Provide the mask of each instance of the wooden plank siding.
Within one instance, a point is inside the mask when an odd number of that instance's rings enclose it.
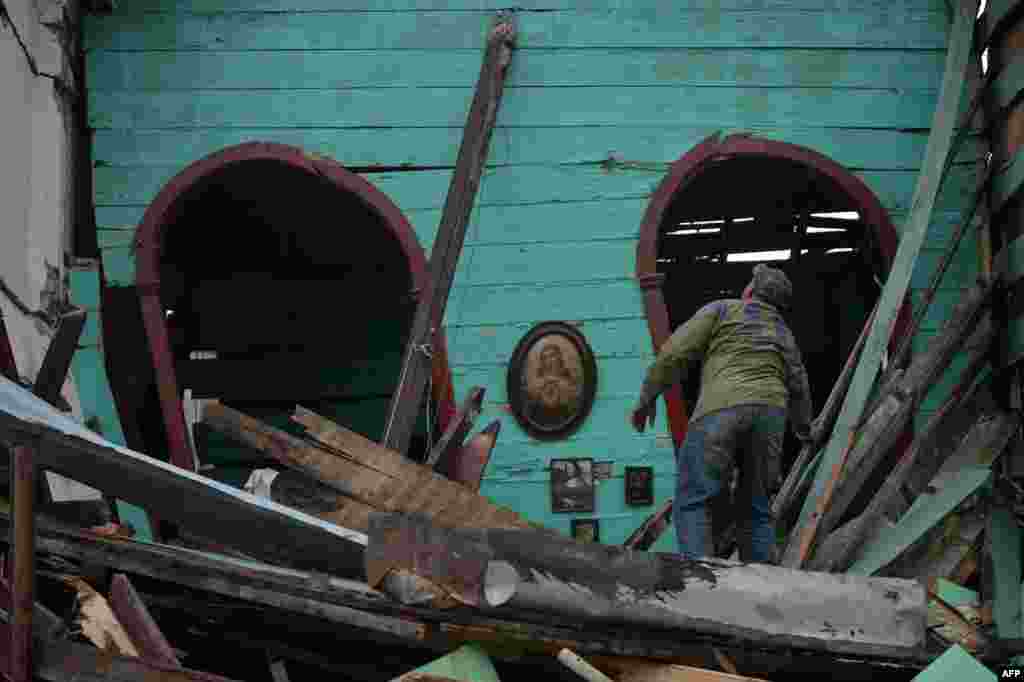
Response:
[[[662,407],[654,433],[636,435],[626,421],[652,350],[634,259],[646,204],[672,162],[713,132],[747,132],[812,148],[848,167],[876,193],[899,228],[908,212],[929,131],[945,56],[948,20],[942,0],[912,0],[895,7],[879,0],[723,0],[712,9],[697,0],[625,2],[524,0],[516,17],[520,35],[490,154],[445,319],[457,402],[476,384],[487,389],[479,425],[501,417],[502,429],[480,492],[536,521],[567,532],[572,514],[550,514],[548,461],[558,456],[614,460],[612,480],[598,483],[596,515],[602,522],[602,542],[619,544],[651,510],[625,506],[621,477],[626,464],[654,465],[656,505],[674,493],[675,466]],[[485,31],[501,0],[346,0],[141,0],[110,15],[90,17],[85,28],[97,222],[108,282],[133,283],[132,233],[146,206],[177,171],[207,154],[247,141],[281,142],[330,158],[362,174],[405,212],[425,249],[431,249],[481,56]],[[508,412],[505,374],[514,346],[535,322],[559,319],[574,321],[589,340],[598,359],[599,385],[593,412],[577,433],[563,442],[539,443],[524,433]],[[966,142],[941,194],[911,289],[922,289],[978,180],[987,147],[978,136]],[[977,270],[972,234],[962,245],[923,326],[922,338],[934,333]],[[673,548],[673,533],[665,533],[655,549]],[[933,409],[940,398],[930,396],[923,410]]]

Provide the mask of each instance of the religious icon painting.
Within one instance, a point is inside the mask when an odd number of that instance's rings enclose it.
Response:
[[[595,481],[602,481],[611,479],[613,474],[613,462],[609,461],[594,462],[594,477]]]
[[[550,464],[551,504],[553,512],[593,512],[595,508],[595,488],[593,476],[593,462],[589,459],[553,459]]]
[[[628,506],[645,506],[652,505],[654,501],[653,484],[654,477],[653,467],[646,466],[642,467],[625,467],[625,501]]]
[[[564,438],[576,431],[586,419],[593,405],[597,388],[597,372],[594,354],[583,335],[574,327],[563,322],[544,322],[533,327],[518,344],[513,353],[507,373],[507,384],[509,401],[513,414],[523,429],[536,439],[553,440]]]
[[[573,538],[586,542],[600,543],[599,519],[590,519],[575,519],[571,520],[571,534]]]

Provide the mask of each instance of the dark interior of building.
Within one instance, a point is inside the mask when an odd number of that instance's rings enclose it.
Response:
[[[658,271],[665,274],[664,296],[673,330],[705,304],[719,298],[739,298],[757,262],[783,269],[794,285],[793,307],[786,317],[799,345],[810,380],[815,412],[824,404],[880,292],[880,255],[873,229],[865,225],[852,198],[827,177],[812,168],[791,161],[757,156],[710,161],[675,197],[664,219],[659,242]],[[789,470],[799,446],[792,433],[787,434],[782,474]],[[697,385],[693,378],[683,387],[689,408],[695,403]]]
[[[191,188],[176,202],[162,242],[160,286],[179,390],[193,399],[215,398],[281,429],[299,432],[289,417],[298,403],[378,441],[385,425],[387,407],[395,387],[414,306],[411,276],[405,253],[380,217],[356,195],[344,192],[324,178],[272,161],[246,161],[227,167]],[[106,355],[116,364],[111,377],[120,401],[132,406],[121,410],[128,440],[147,453],[167,450],[153,372],[134,289],[111,294],[106,316],[120,319],[115,336],[135,349]],[[264,457],[199,424],[193,431],[203,474],[241,487],[252,469],[270,464]],[[424,416],[410,447],[412,454],[426,451],[426,420]]]

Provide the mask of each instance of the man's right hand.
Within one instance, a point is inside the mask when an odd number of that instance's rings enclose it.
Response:
[[[631,414],[631,421],[634,428],[639,434],[644,432],[648,423],[653,427],[656,414],[656,403],[652,403],[645,407],[636,407]]]

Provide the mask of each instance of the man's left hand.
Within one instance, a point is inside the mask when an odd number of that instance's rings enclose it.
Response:
[[[631,421],[634,428],[638,433],[643,433],[648,424],[653,427],[656,414],[656,403],[653,402],[645,407],[638,407],[634,409],[631,415]]]

